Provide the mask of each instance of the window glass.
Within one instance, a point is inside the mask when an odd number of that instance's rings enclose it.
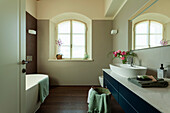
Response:
[[[72,56],[72,58],[84,58],[85,50],[85,46],[73,46],[72,53],[73,51]]]
[[[153,34],[151,33],[156,34],[162,34],[163,29],[162,31],[163,28],[163,25],[157,22],[153,21],[151,21],[150,26],[150,33]]]
[[[147,20],[149,21],[144,21],[136,24],[135,27],[135,49],[139,49],[152,47],[161,46],[160,42],[163,38],[163,24],[159,23],[160,22],[153,21]]]
[[[76,33],[80,33],[85,34],[86,29],[85,24],[84,24],[81,22],[76,21],[72,21],[73,30],[73,34]]]
[[[63,56],[63,58],[70,58],[70,46],[61,46],[60,50],[61,48],[61,52]]]
[[[136,26],[136,30],[135,28],[136,34],[146,33],[145,34],[149,33],[148,32],[148,24],[150,23],[146,22],[140,22],[142,23],[138,23]]]
[[[63,58],[84,58],[85,50],[86,52],[86,29],[87,29],[85,24],[83,23],[82,22],[69,20],[70,21],[61,22],[63,23],[58,24],[58,40],[59,38],[62,42],[62,45],[60,49],[61,53],[62,55],[63,53]]]
[[[162,35],[151,35],[150,38],[150,46],[152,47],[161,46],[160,42],[162,39]]]
[[[136,35],[136,38],[135,42],[136,40],[136,45],[135,45],[137,49],[147,48],[148,46],[148,36],[146,35]]]
[[[73,40],[73,45],[78,46],[85,46],[85,35],[74,35],[74,33],[72,38],[73,38],[72,42]]]
[[[64,22],[63,22],[59,24],[58,25],[58,33],[70,33],[70,21],[66,21]]]
[[[58,38],[59,39],[62,41],[62,46],[66,45],[70,45],[70,34],[66,34],[66,35],[61,34],[61,36],[59,33]]]

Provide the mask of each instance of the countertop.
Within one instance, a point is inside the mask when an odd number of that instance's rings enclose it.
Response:
[[[128,81],[128,79],[119,75],[115,73],[109,69],[103,69],[103,71],[110,75],[112,77],[127,88],[134,93],[144,100],[157,109],[161,112],[168,113],[170,113],[170,85],[167,88],[142,88]],[[170,79],[164,79],[169,82],[169,85],[170,83]]]

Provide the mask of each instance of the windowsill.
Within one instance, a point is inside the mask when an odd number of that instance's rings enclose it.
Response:
[[[91,59],[86,59],[88,60],[82,59],[48,59],[49,62],[93,62],[95,60]]]

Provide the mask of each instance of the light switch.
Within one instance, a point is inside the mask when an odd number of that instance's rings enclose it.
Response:
[[[27,61],[32,61],[32,56],[27,56]]]

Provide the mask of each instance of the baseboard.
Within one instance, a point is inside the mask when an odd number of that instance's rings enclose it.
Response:
[[[50,85],[50,87],[93,87],[91,86],[98,87],[102,87],[99,85]]]

